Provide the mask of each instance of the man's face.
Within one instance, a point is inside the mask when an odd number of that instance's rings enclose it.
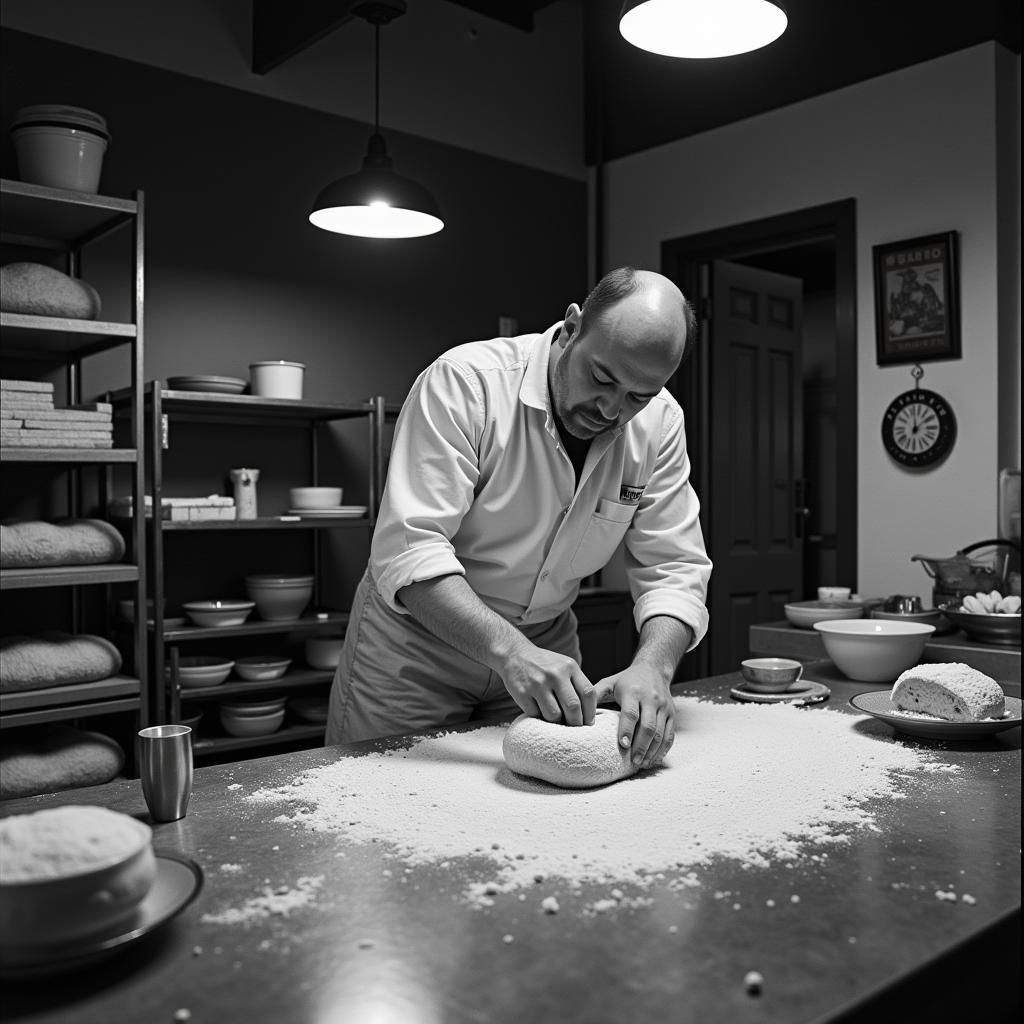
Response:
[[[661,389],[674,371],[676,362],[660,358],[642,357],[637,351],[616,338],[617,318],[590,320],[583,334],[578,334],[579,322],[567,317],[558,344],[564,347],[553,371],[551,388],[553,408],[563,428],[574,437],[587,440],[624,425],[645,407]]]

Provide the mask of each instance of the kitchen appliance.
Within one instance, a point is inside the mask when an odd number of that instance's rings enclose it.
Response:
[[[1005,595],[1020,592],[1020,574],[1010,567],[1020,561],[1020,543],[1014,540],[992,539],[969,544],[950,557],[912,556],[911,561],[920,561],[926,573],[934,580],[932,605],[936,608],[948,604],[958,608],[964,596],[998,590]]]

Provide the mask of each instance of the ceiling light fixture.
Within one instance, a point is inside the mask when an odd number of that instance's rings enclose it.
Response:
[[[406,12],[406,0],[371,0],[354,4],[351,12],[374,25],[375,36],[375,110],[374,131],[369,140],[367,153],[360,171],[332,182],[320,192],[308,217],[316,227],[337,233],[365,237],[396,238],[425,236],[438,232],[444,227],[436,202],[424,187],[394,171],[379,130],[380,52],[379,27]]]
[[[619,26],[621,35],[629,42],[642,49],[665,56],[695,58],[709,58],[734,55],[763,47],[781,36],[789,22],[782,4],[768,0],[626,0],[622,8]]]

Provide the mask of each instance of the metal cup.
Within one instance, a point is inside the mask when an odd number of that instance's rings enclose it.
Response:
[[[171,724],[151,727],[140,730],[138,734],[138,759],[142,788],[152,819],[157,822],[175,821],[185,816],[192,791],[193,761],[190,726]]]

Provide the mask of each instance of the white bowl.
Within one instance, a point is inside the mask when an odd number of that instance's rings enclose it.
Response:
[[[927,640],[936,629],[930,624],[870,619],[855,620],[818,622],[814,627],[820,634],[828,656],[844,675],[853,680],[868,682],[891,682],[904,671],[919,663]]]
[[[288,697],[269,697],[264,699],[246,700],[224,700],[220,702],[219,709],[233,717],[262,716],[275,713],[283,709]]]
[[[304,508],[336,508],[342,504],[343,492],[342,487],[331,487],[311,486],[290,489],[291,508],[297,509]]]
[[[223,683],[230,673],[235,663],[230,660],[214,656],[184,656],[178,660],[178,679],[182,688],[211,686]],[[169,664],[166,670],[167,678],[172,674]]]
[[[340,659],[344,641],[344,636],[325,636],[309,636],[305,642],[304,648],[305,660],[310,667],[321,670],[332,670],[336,669]]]
[[[182,607],[188,617],[196,625],[204,627],[224,627],[242,625],[255,607],[255,601],[231,600],[210,600],[184,603]]]
[[[303,383],[305,364],[283,360],[259,361],[249,365],[250,373],[250,393],[255,396],[296,400],[301,400],[303,396]]]
[[[233,736],[240,737],[251,737],[268,735],[277,731],[282,725],[285,715],[285,709],[266,715],[248,715],[240,716],[221,710],[220,715],[221,724],[226,732]]]
[[[811,629],[819,622],[837,620],[857,619],[863,616],[863,605],[856,601],[828,601],[812,600],[785,604],[784,609],[787,620],[793,625],[799,628]]]
[[[284,675],[291,663],[291,659],[259,656],[236,658],[235,665],[235,672],[241,678],[248,681],[263,681],[277,679]]]
[[[297,576],[252,575],[245,578],[246,591],[254,602],[261,618],[268,621],[285,621],[299,619],[310,600],[313,592],[313,577],[309,575]]]
[[[156,865],[149,826],[129,816],[102,807],[66,805],[6,818],[0,825],[4,852],[0,869],[0,933],[4,945],[15,947],[40,947],[75,942],[131,919],[156,879]],[[67,836],[73,833],[79,838],[79,858],[67,857]]]

